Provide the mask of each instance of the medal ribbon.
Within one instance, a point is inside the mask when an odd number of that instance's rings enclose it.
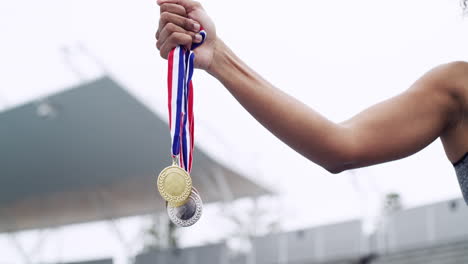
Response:
[[[194,125],[193,102],[193,85],[192,80],[194,69],[194,61],[195,55],[193,50],[202,44],[206,37],[206,33],[202,28],[200,32],[202,38],[202,42],[193,44],[189,51],[182,46],[178,46],[169,53],[168,60],[168,100],[169,124],[171,135],[172,145],[171,150],[173,159],[179,159],[179,165],[189,173],[192,167],[194,143]]]

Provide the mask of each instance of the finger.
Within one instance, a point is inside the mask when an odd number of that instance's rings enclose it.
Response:
[[[160,55],[165,59],[167,59],[167,57],[170,51],[176,47],[176,46],[181,45],[189,48],[191,46],[192,42],[192,37],[189,35],[183,33],[177,32],[173,32],[166,40],[165,42],[160,45]]]
[[[184,7],[180,5],[169,3],[165,3],[160,6],[160,13],[168,12],[171,13],[179,15],[185,17],[187,16],[187,13]]]
[[[191,36],[192,38],[192,42],[199,43],[202,41],[202,37],[200,34],[193,32],[184,30],[184,29],[174,24],[170,23],[167,23],[164,28],[161,30],[157,39],[158,39],[160,43],[164,43],[169,36],[174,32],[177,32],[186,34]]]
[[[169,23],[161,30],[157,39],[157,48],[160,49],[162,44],[162,43],[166,42],[167,38],[170,37],[171,34],[175,32],[181,33],[189,35],[192,39],[192,42],[196,43],[200,43],[202,41],[202,37],[200,34],[188,31],[187,31],[176,25],[171,23]]]
[[[167,3],[171,3],[176,4],[183,6],[186,10],[188,12],[198,8],[202,8],[201,4],[199,2],[190,0],[157,0],[157,4],[160,5]]]
[[[181,27],[188,31],[199,32],[200,28],[200,24],[197,22],[191,19],[175,14],[167,12],[163,12],[160,16],[159,27],[161,29],[168,23],[172,23]]]
[[[156,39],[157,39],[161,38],[159,36],[162,30],[165,26],[166,24],[171,23],[178,25],[182,27],[185,25],[186,26],[190,28],[190,25],[193,25],[194,21],[186,18],[187,17],[178,14],[174,14],[169,11],[165,11],[161,13],[159,23],[158,29],[156,33]],[[178,5],[175,5],[181,7],[184,11],[185,13],[185,9],[182,6]],[[164,8],[169,10],[169,7]],[[195,27],[195,28],[198,26],[192,26],[192,28]],[[164,6],[168,4],[165,4],[160,7]],[[199,31],[194,31],[197,32]]]
[[[171,13],[179,15],[185,17],[187,17],[187,15],[186,11],[184,7],[180,5],[169,3],[165,3],[167,4],[162,4],[160,7],[160,13],[168,12]],[[165,26],[160,23],[160,27],[158,29],[156,33],[156,39],[159,39],[159,35],[161,30],[162,30],[161,26]]]

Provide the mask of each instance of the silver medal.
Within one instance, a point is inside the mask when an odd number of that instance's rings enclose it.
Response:
[[[175,224],[180,227],[187,227],[193,225],[201,218],[203,206],[201,198],[198,193],[198,191],[194,188],[192,188],[192,191],[186,203],[181,206],[175,207],[167,204],[167,210],[170,220]]]

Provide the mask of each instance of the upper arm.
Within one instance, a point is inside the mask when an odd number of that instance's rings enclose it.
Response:
[[[366,166],[398,159],[411,155],[428,145],[459,120],[462,107],[458,85],[461,67],[467,67],[465,63],[456,62],[439,66],[428,72],[413,84],[409,89],[398,95],[375,105],[367,109],[341,124],[346,142],[346,151],[348,160],[344,162],[344,169]]]

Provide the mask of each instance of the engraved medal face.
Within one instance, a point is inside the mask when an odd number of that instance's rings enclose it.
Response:
[[[176,165],[172,165],[164,169],[159,175],[157,183],[158,189],[162,197],[171,204],[183,204],[187,200],[190,195],[192,187],[192,182],[190,177],[188,173],[184,170]]]
[[[172,222],[178,226],[183,227],[187,227],[192,225],[196,223],[200,219],[202,212],[202,201],[197,191],[193,188],[192,192],[190,196],[186,202],[182,206],[176,207],[170,205],[172,204],[167,204],[167,210],[169,217]]]

